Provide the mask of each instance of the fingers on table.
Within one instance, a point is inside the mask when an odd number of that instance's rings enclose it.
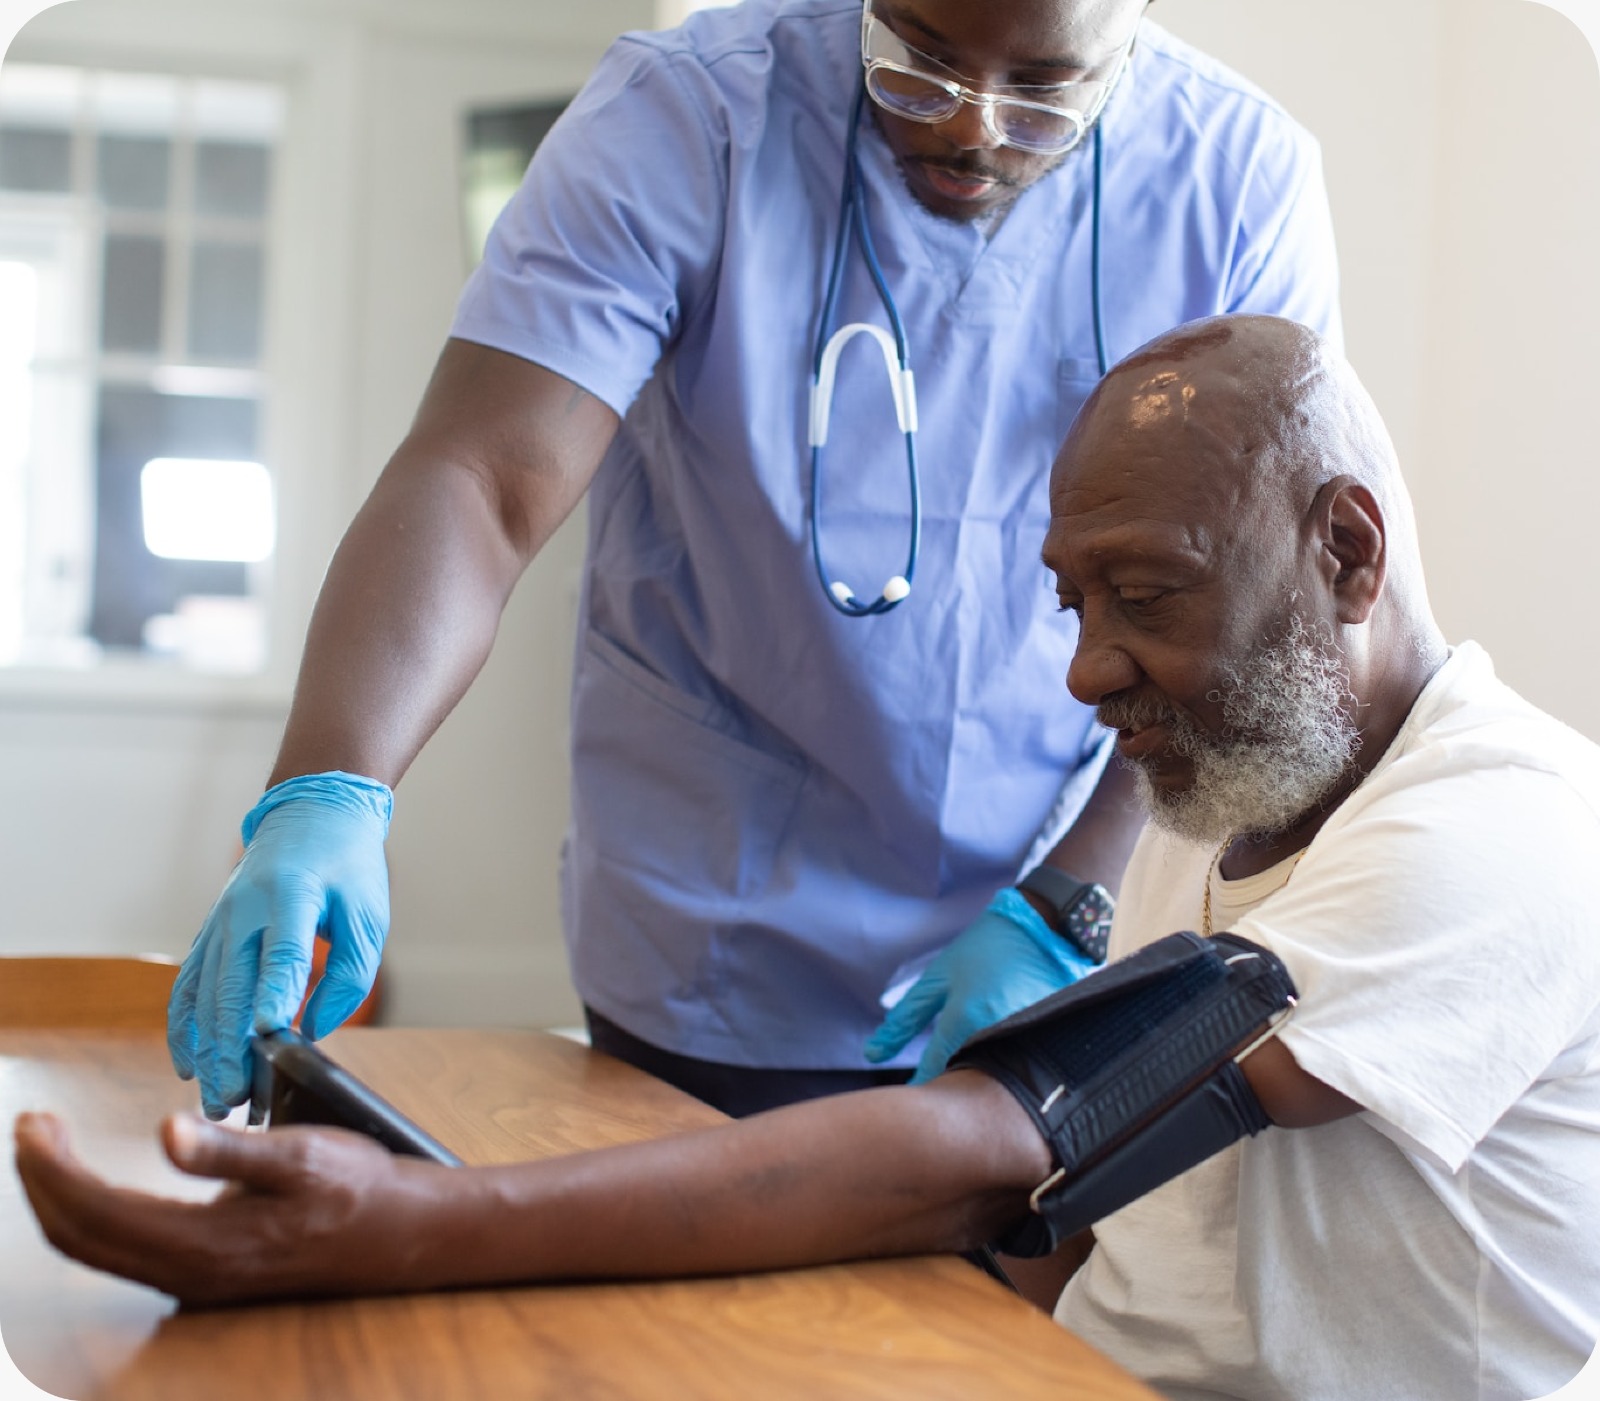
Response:
[[[52,1115],[26,1114],[19,1117],[15,1129],[17,1169],[25,1191],[48,1241],[64,1254],[94,1268],[118,1274],[175,1294],[183,1294],[184,1281],[204,1277],[205,1244],[209,1233],[204,1217],[209,1208],[203,1204],[179,1202],[111,1186],[82,1165],[73,1153],[64,1128]]]

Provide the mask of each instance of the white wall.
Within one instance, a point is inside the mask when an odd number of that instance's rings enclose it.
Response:
[[[1337,6],[1273,4],[1272,0],[1160,0],[1151,15],[1254,77],[1321,138],[1340,248],[1349,354],[1388,420],[1414,493],[1434,606],[1449,639],[1475,638],[1489,648],[1503,678],[1590,737],[1600,739],[1600,669],[1593,656],[1588,554],[1600,491],[1589,406],[1600,360],[1600,91],[1595,53],[1571,20],[1534,0],[1345,0]]]
[[[1600,668],[1594,612],[1595,521],[1600,515],[1600,443],[1593,429],[1600,373],[1600,73],[1593,53],[1562,16],[1540,6],[1456,0],[1463,17],[1444,56],[1446,109],[1474,113],[1507,73],[1521,79],[1505,120],[1482,123],[1477,141],[1455,143],[1435,169],[1440,237],[1427,289],[1430,322],[1423,393],[1434,428],[1416,471],[1435,601],[1448,632],[1476,635],[1492,648],[1504,675],[1535,701],[1600,739]]]
[[[1528,0],[1345,0],[1340,6],[1285,5],[1279,0],[1160,0],[1155,16],[1256,78],[1322,138],[1342,255],[1349,350],[1391,424],[1415,492],[1438,612],[1450,636],[1483,640],[1515,686],[1599,739],[1600,693],[1587,651],[1588,535],[1598,489],[1587,421],[1600,354],[1592,333],[1600,306],[1600,81],[1592,53],[1564,18]],[[279,428],[278,453],[301,467],[305,528],[290,550],[288,630],[296,636],[326,555],[404,427],[446,328],[463,269],[451,132],[464,99],[555,95],[576,83],[611,33],[649,21],[647,0],[569,5],[540,0],[76,0],[35,20],[13,54],[44,55],[76,35],[121,54],[172,41],[198,63],[217,53],[289,76],[315,132],[316,159],[297,171],[288,196],[316,212],[322,237],[279,269],[275,356],[303,409]],[[131,681],[109,697],[86,686],[0,690],[0,948],[149,948],[181,953],[231,859],[238,817],[260,789],[283,717],[282,676],[250,697],[135,700]],[[396,908],[388,967],[394,1019],[413,1022],[554,1024],[575,1015],[556,928],[555,861],[565,817],[566,680],[576,541],[570,525],[518,591],[487,672],[402,784],[390,848]]]

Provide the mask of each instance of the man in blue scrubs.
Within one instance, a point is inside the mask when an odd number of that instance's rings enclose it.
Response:
[[[318,1036],[348,1016],[372,981],[389,917],[383,849],[393,785],[484,663],[505,601],[526,564],[587,491],[590,542],[573,688],[573,823],[564,859],[565,931],[596,1041],[734,1112],[935,1068],[969,1032],[1092,967],[1094,936],[1137,825],[1090,709],[1063,712],[1059,696],[1076,628],[1057,613],[1034,548],[1047,523],[1046,478],[1054,449],[1105,364],[1174,324],[1221,311],[1274,312],[1338,335],[1334,248],[1315,144],[1268,97],[1143,19],[1144,0],[837,0],[751,0],[697,15],[678,31],[622,38],[548,138],[492,237],[413,426],[335,555],[316,611],[273,785],[245,820],[246,851],[179,976],[172,1017],[173,1058],[216,1114],[248,1093],[248,1032],[287,1024],[305,987],[314,930],[331,939],[330,962],[304,1022]],[[853,129],[866,219],[916,373],[922,540],[910,596],[877,617],[845,617],[823,591],[812,561],[808,384]],[[819,526],[828,572],[867,598],[905,565],[910,528],[904,446],[883,366],[865,337],[843,353],[832,398]],[[888,322],[860,247],[847,245],[833,325]],[[925,973],[890,1025],[867,1042],[894,992]]]

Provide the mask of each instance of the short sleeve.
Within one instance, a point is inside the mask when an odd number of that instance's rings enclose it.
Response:
[[[1235,313],[1259,313],[1285,317],[1309,326],[1341,347],[1343,339],[1336,251],[1331,214],[1323,177],[1320,147],[1309,134],[1291,127],[1252,152],[1239,253],[1229,275],[1226,310]]]
[[[620,39],[541,144],[517,193],[493,227],[482,262],[461,294],[452,335],[512,353],[562,374],[624,414],[676,333],[688,307],[709,293],[720,253],[727,183],[727,114],[702,62],[690,50],[659,47],[642,36]]]
[[[1590,1024],[1600,999],[1600,946],[1583,875],[1600,861],[1600,824],[1591,805],[1557,773],[1537,768],[1452,756],[1446,747],[1397,762],[1341,807],[1282,891],[1235,924],[1235,932],[1268,946],[1284,960],[1301,991],[1300,1007],[1282,1038],[1303,1069],[1364,1105],[1378,1128],[1406,1148],[1422,1150],[1453,1172],[1502,1116]]]

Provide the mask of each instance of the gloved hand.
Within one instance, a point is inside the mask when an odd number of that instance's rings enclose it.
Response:
[[[923,1083],[940,1073],[956,1050],[971,1036],[1072,983],[1098,967],[1052,928],[1017,889],[1009,887],[1000,891],[981,915],[939,954],[866,1042],[865,1057],[876,1064],[893,1058],[929,1023],[932,1033],[910,1083]]]
[[[314,1039],[334,1029],[360,1005],[373,984],[389,922],[389,897],[384,845],[392,809],[392,791],[374,780],[338,772],[295,777],[268,790],[242,822],[244,853],[206,919],[177,976],[169,1007],[168,1046],[176,1072],[185,1080],[198,1076],[204,1113],[218,1119],[250,1095],[252,1065],[250,1034],[289,1027],[299,1006],[310,975],[314,938],[319,932],[331,942],[325,970],[302,1019],[303,1033]]]

